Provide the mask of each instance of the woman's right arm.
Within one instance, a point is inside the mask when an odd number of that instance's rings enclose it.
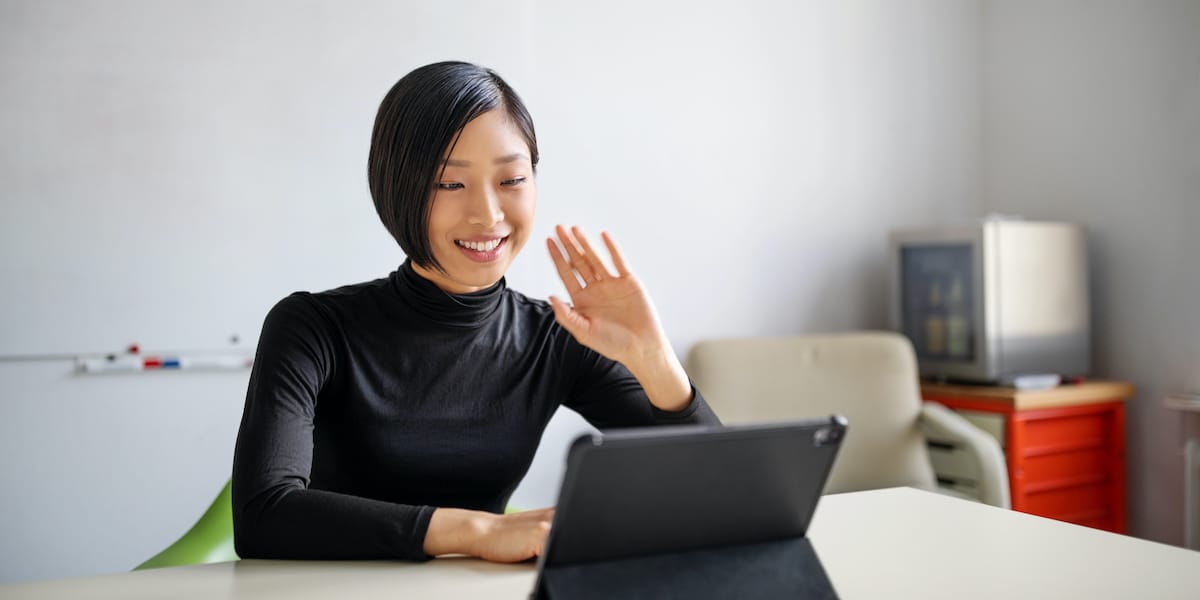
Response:
[[[234,455],[232,489],[235,550],[243,558],[306,559],[357,559],[380,558],[423,560],[430,558],[422,549],[426,528],[434,511],[432,507],[402,505],[309,488],[312,463],[314,421],[318,392],[329,379],[336,364],[328,327],[311,299],[299,293],[281,300],[266,316],[259,342]]]
[[[498,561],[520,561],[540,553],[553,510],[549,509],[509,515],[393,503],[309,488],[312,461],[314,420],[318,392],[333,372],[335,358],[328,330],[310,299],[295,294],[279,302],[268,314],[261,334],[235,450],[233,469],[233,512],[235,549],[241,558],[303,559],[394,559],[423,560],[445,553],[467,554]]]

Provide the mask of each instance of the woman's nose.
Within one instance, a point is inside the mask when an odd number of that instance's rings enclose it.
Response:
[[[474,225],[480,225],[484,227],[491,227],[503,221],[504,215],[499,198],[495,192],[489,189],[483,189],[472,197],[469,207],[468,222]]]

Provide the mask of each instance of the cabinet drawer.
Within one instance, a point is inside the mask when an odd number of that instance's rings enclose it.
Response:
[[[1090,484],[1080,485],[1025,494],[1021,509],[1025,512],[1048,517],[1075,522],[1082,518],[1094,518],[1111,512],[1109,482],[1099,482]]]
[[[1110,427],[1108,418],[1100,413],[1067,417],[1022,420],[1019,425],[1021,433],[1023,449],[1022,454],[1026,456],[1033,456],[1070,450],[1103,446],[1109,434]]]
[[[1036,487],[1040,485],[1061,486],[1088,480],[1094,481],[1108,479],[1112,469],[1110,453],[1106,448],[1094,448],[1028,457],[1023,462],[1023,468],[1015,475],[1028,485]]]

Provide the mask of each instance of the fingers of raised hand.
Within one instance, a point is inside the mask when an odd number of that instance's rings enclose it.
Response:
[[[617,279],[630,275],[630,271],[621,252],[612,236],[606,232],[601,232],[601,237],[616,269],[616,274],[608,267],[580,227],[574,226],[569,229],[559,224],[555,228],[557,238],[547,238],[547,245],[560,277],[572,295],[588,285],[607,279]]]
[[[612,236],[607,232],[601,231],[601,237],[609,252],[618,275],[623,277],[628,276],[630,272],[628,267],[624,260],[623,255]]]
[[[573,295],[580,291],[583,287],[578,279],[567,258],[563,256],[562,250],[558,245],[553,238],[547,238],[547,247],[558,274],[569,294]]]
[[[560,225],[555,227],[559,238],[566,251],[572,268],[576,270],[585,284],[618,277],[608,267],[593,247],[581,228],[574,226],[569,230]]]
[[[577,272],[585,284],[598,280],[599,276],[595,271],[591,263],[584,255],[584,249],[573,234],[561,225],[557,225],[555,229],[559,240],[567,254],[570,266]]]
[[[608,268],[599,255],[593,248],[589,240],[582,230],[577,226],[573,226],[571,231],[582,250],[583,257],[590,267],[596,279],[614,278],[616,276]]]

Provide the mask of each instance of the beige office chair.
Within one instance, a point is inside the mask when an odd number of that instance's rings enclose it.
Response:
[[[921,401],[915,354],[907,339],[894,333],[860,332],[834,335],[712,340],[697,342],[688,355],[687,370],[720,418],[727,424],[826,416],[836,413],[847,417],[850,427],[824,492],[832,493],[908,485],[973,498],[992,505],[1009,508],[1010,500],[1004,456],[996,440],[944,406]],[[940,468],[947,475],[935,475],[930,453]],[[938,486],[939,479],[949,485]]]

